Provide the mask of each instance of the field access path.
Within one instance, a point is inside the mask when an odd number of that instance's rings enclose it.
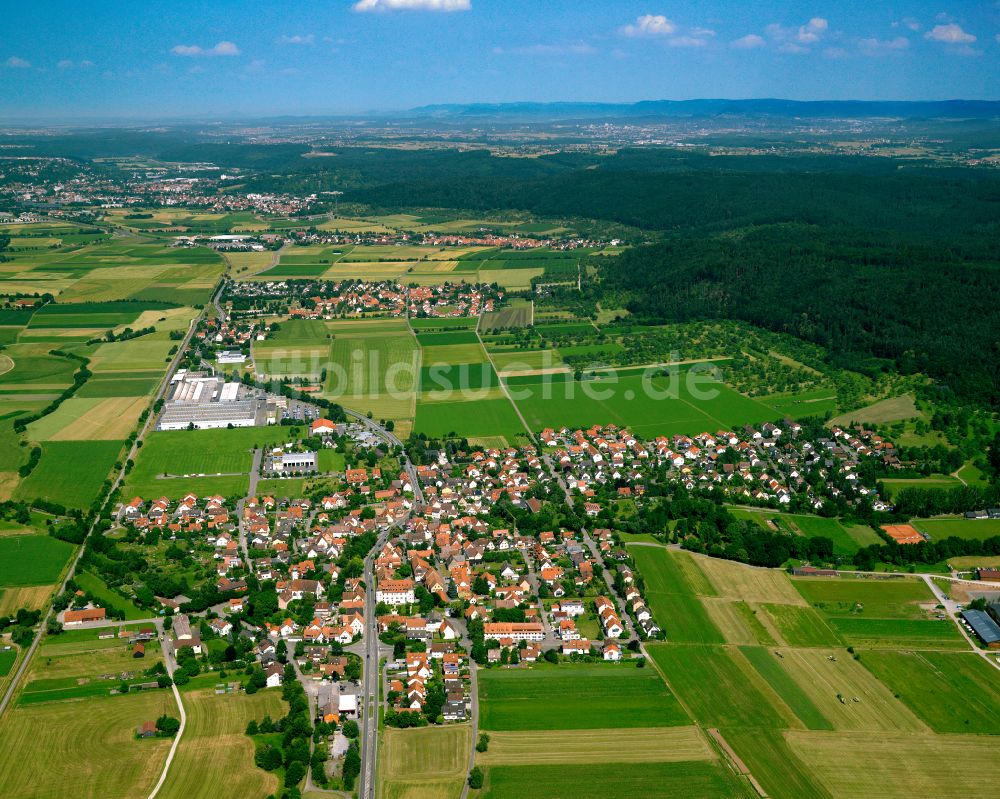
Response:
[[[528,439],[533,443],[537,445],[537,440],[516,402],[512,398],[508,390],[506,383],[499,373],[491,355],[481,337],[480,330],[482,319],[482,314],[479,315],[475,329],[476,336],[480,346],[485,354],[490,365],[497,377],[501,390],[508,401],[514,409],[526,432]]]
[[[95,517],[68,570],[55,596],[65,592],[69,581],[73,578],[86,547],[87,540],[93,532],[112,495],[120,488],[124,481],[126,464],[135,460],[146,435],[155,424],[156,414],[151,412],[138,431],[137,436],[126,456],[121,460],[122,466],[115,475],[111,488],[104,503]],[[36,652],[50,619],[53,618],[53,608],[50,602],[41,621],[37,632],[22,660],[17,670],[11,678],[7,691],[0,700],[0,716],[5,712],[21,681],[33,656]],[[151,402],[151,407],[164,397],[182,358],[185,354],[197,326],[206,313],[207,306],[191,321],[185,336],[172,359]],[[213,294],[212,303],[216,301],[222,287],[221,279]],[[179,695],[175,693],[182,716],[184,712]],[[182,727],[175,740],[179,740]]]

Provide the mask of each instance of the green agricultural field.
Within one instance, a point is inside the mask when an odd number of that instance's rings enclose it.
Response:
[[[93,398],[124,397],[137,397],[151,395],[159,385],[160,379],[153,377],[115,377],[106,379],[94,378],[90,379],[76,392],[75,397],[80,399]]]
[[[409,324],[415,331],[420,332],[424,331],[431,332],[436,331],[443,332],[458,329],[474,329],[478,321],[477,317],[434,317],[420,318],[409,318]]]
[[[412,334],[381,334],[348,336],[338,333],[332,345],[324,396],[349,408],[362,412],[371,412],[376,418],[399,420],[413,418],[416,387],[419,374],[419,352]]]
[[[444,402],[427,402],[422,399],[417,402],[416,418],[414,429],[415,433],[423,433],[431,437],[446,437],[453,436],[472,438],[503,437],[509,442],[522,435],[526,435],[526,431],[509,400],[502,396],[496,398],[477,400],[464,400]]]
[[[479,672],[479,691],[481,707],[480,728],[487,730],[588,729],[679,726],[691,723],[677,700],[662,682],[654,669],[640,669],[623,663],[612,665],[564,665],[553,667],[543,665],[512,671],[491,670]]]
[[[561,764],[569,766],[590,761],[596,748],[600,748],[605,762],[622,764],[627,763],[678,762],[718,759],[718,755],[700,729],[693,726],[647,727],[624,729],[511,731],[491,731],[488,752],[476,754],[477,765],[538,765]]]
[[[850,578],[792,578],[792,584],[809,603],[826,614],[886,618],[922,618],[926,615],[920,607],[921,603],[935,603],[934,595],[922,580],[915,578],[886,579],[878,580]]]
[[[560,368],[567,371],[569,367],[564,367],[557,351],[553,350],[507,350],[492,349],[487,341],[491,360],[499,371],[516,373],[525,371],[542,370],[554,370]]]
[[[915,519],[910,521],[920,531],[928,534],[932,540],[939,540],[951,537],[955,537],[973,540],[983,540],[1000,535],[1000,520],[996,519],[968,520],[964,519]]]
[[[484,331],[489,330],[515,328],[522,328],[532,324],[533,316],[533,304],[529,302],[519,301],[499,310],[483,314],[479,329]]]
[[[762,678],[737,650],[728,647],[663,644],[647,644],[646,648],[670,686],[678,695],[698,723],[704,727],[729,728],[785,728],[797,724],[795,717]]]
[[[87,509],[100,492],[103,483],[110,473],[122,449],[123,441],[49,441],[42,445],[43,454],[39,463],[29,476],[21,482],[15,492],[15,498],[26,500],[40,498],[71,508]],[[80,468],[80,464],[87,464],[85,469]]]
[[[933,608],[937,602],[924,582],[915,578],[876,580],[845,578],[805,578],[793,580],[795,587],[825,618],[828,624],[844,641],[855,646],[899,648],[907,647],[947,649],[964,648],[964,642],[951,620],[931,618],[921,605]]]
[[[446,346],[464,344],[479,344],[479,339],[474,330],[453,330],[445,332],[419,332],[416,334],[418,342],[421,347],[431,347]]]
[[[571,765],[489,766],[487,782],[482,793],[482,799],[520,799],[525,796],[537,799],[606,799],[610,796],[631,796],[655,799],[673,799],[678,796],[687,799],[715,799],[719,797],[742,799],[755,795],[747,785],[722,764],[701,761],[673,763],[633,763],[618,766],[605,762],[580,763]]]
[[[170,744],[168,739],[135,739],[135,727],[164,713],[177,716],[176,704],[169,691],[153,691],[123,696],[17,706],[9,709],[0,720],[0,738],[5,742],[0,757],[0,781],[7,796],[37,799],[63,799],[70,784],[74,796],[83,799],[146,799],[162,771]]]
[[[890,619],[843,617],[831,617],[829,622],[845,641],[857,647],[933,649],[967,649],[967,644],[951,620],[945,619]]]
[[[690,643],[721,643],[725,640],[722,634],[712,622],[704,607],[699,601],[689,580],[670,552],[664,548],[634,545],[627,548],[635,560],[636,567],[645,580],[646,586],[645,596],[654,617],[670,641]]]
[[[73,545],[50,536],[43,535],[21,535],[0,537],[0,588],[41,585],[47,585],[56,582],[75,550]]]
[[[758,608],[764,615],[769,625],[774,628],[788,645],[799,647],[831,647],[842,646],[843,642],[837,634],[818,612],[811,608],[784,604],[761,603]]]
[[[17,660],[18,652],[15,647],[10,649],[0,649],[0,678],[6,677],[10,672]]]
[[[725,739],[732,747],[770,797],[777,799],[831,799],[830,795],[815,776],[788,746],[782,733],[777,730],[753,729],[724,729]]]
[[[453,396],[458,392],[469,390],[475,391],[499,386],[499,380],[492,366],[487,361],[467,364],[440,364],[421,368],[419,390],[424,393],[428,392],[432,393],[431,399],[440,394],[442,399]]]
[[[211,476],[215,475],[248,474],[252,465],[252,450],[286,442],[293,439],[297,430],[300,436],[306,429],[280,426],[231,429],[167,431],[155,431],[147,435],[133,471],[128,478],[129,484],[149,481],[165,475]]]
[[[861,662],[937,733],[965,733],[1000,734],[1000,673],[975,653],[951,653],[927,651],[864,651]]]
[[[872,544],[881,544],[882,540],[878,536],[870,527],[858,525],[846,526],[836,519],[804,515],[796,515],[787,517],[802,535],[809,537],[823,536],[829,538],[833,541],[835,554],[846,555],[853,555],[860,547]]]
[[[530,425],[535,429],[565,426],[577,427],[613,423],[625,426],[642,436],[689,434],[722,428],[731,428],[768,421],[775,416],[773,409],[742,395],[706,374],[693,378],[694,370],[679,371],[673,378],[657,377],[644,378],[642,369],[601,371],[599,378],[579,381],[566,374],[512,376],[506,379],[512,395]]]

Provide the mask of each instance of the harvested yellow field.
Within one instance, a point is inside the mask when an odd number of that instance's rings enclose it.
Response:
[[[187,727],[165,782],[158,796],[162,799],[243,799],[277,793],[278,781],[276,776],[254,766],[254,743],[244,732],[250,719],[260,720],[266,714],[277,720],[288,711],[277,689],[265,690],[253,695],[241,694],[215,695],[213,689],[202,689],[183,693],[183,700],[187,716]]]
[[[795,731],[784,733],[790,748],[803,761],[818,783],[823,785],[834,799],[877,796],[883,799],[911,799],[915,797],[933,797],[937,799],[965,799],[980,786],[988,793],[988,786],[1000,780],[1000,759],[996,755],[996,741],[989,736],[941,735],[917,735],[910,733],[876,733],[810,732]]]
[[[468,763],[471,731],[471,727],[466,724],[404,730],[388,728],[384,730],[380,754],[380,763],[384,763],[383,776],[387,779],[438,779],[465,774]]]
[[[740,645],[774,644],[775,639],[755,614],[755,610],[744,602],[718,597],[702,597],[701,600],[712,621],[724,636],[726,643]]]
[[[0,616],[5,616],[13,614],[20,608],[25,608],[30,611],[44,608],[55,587],[54,585],[43,585],[39,586],[10,587],[0,590]]]
[[[334,266],[324,272],[323,277],[327,279],[348,278],[360,278],[374,280],[382,280],[393,279],[401,276],[416,265],[416,261],[406,262],[356,262]]]
[[[447,273],[455,270],[459,264],[457,261],[447,260],[438,260],[433,257],[419,264],[417,268],[420,273]]]
[[[471,745],[471,726],[463,724],[444,727],[431,727],[405,730],[386,728],[383,733],[378,756],[379,786],[378,795],[384,799],[458,799],[466,777]]]
[[[673,762],[716,759],[717,755],[697,726],[657,728],[525,731],[491,732],[488,751],[477,755],[476,762],[481,765],[568,765],[590,762],[598,751],[603,761],[616,763]]]
[[[720,596],[752,602],[806,606],[806,602],[793,586],[785,572],[780,570],[754,567],[731,561],[705,557],[698,557],[696,561]]]
[[[116,328],[116,332],[128,327],[136,330],[151,326],[155,327],[159,330],[166,330],[185,329],[192,316],[191,308],[180,307],[176,308],[157,310],[145,310],[138,316],[136,320],[128,325],[122,325]]]
[[[223,256],[231,265],[235,273],[239,274],[247,272],[252,273],[262,271],[270,266],[274,257],[274,253],[270,252],[227,252]]]
[[[489,249],[489,247],[481,247],[471,246],[469,247],[449,247],[437,252],[431,254],[427,256],[427,260],[456,260],[464,256]]]
[[[828,720],[839,730],[875,730],[925,732],[929,731],[922,721],[915,716],[909,708],[863,666],[842,650],[798,649],[783,649],[780,663]]]
[[[0,472],[0,501],[8,501],[13,495],[14,491],[17,487],[20,479],[17,471],[9,471],[7,472]]]
[[[49,437],[50,441],[69,440],[123,440],[135,429],[140,415],[149,403],[145,397],[112,397],[103,399],[70,424]]]
[[[5,796],[38,799],[63,799],[70,794],[78,799],[145,799],[161,773],[170,744],[168,739],[135,739],[136,727],[163,714],[178,715],[172,693],[160,691],[105,698],[54,702],[9,708],[0,722],[0,782]]]
[[[705,571],[700,567],[700,563],[705,560],[704,556],[697,555],[683,550],[673,550],[671,554],[675,563],[684,574],[696,594],[707,596],[717,596],[718,593],[706,575]]]

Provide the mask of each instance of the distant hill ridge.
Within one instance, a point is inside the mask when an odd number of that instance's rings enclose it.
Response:
[[[913,101],[815,100],[811,101],[763,98],[749,99],[648,100],[629,104],[574,102],[541,103],[537,102],[448,104],[427,105],[411,109],[409,114],[442,118],[501,117],[542,119],[601,118],[710,117],[727,115],[820,118],[955,118],[1000,119],[1000,101],[967,100]]]

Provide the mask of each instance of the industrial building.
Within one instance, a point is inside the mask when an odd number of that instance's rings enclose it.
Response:
[[[318,467],[317,452],[286,452],[282,450],[274,450],[265,463],[265,470],[280,473],[289,473],[312,472],[317,471]]]
[[[235,382],[226,382],[223,378],[201,372],[190,372],[180,369],[171,381],[170,391],[158,424],[158,430],[207,429],[237,427],[249,427],[265,423],[267,417],[264,400],[252,389]]]

